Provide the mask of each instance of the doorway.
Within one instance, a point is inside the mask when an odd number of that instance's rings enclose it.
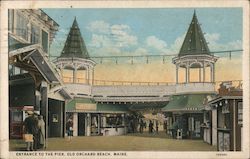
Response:
[[[85,116],[87,116],[83,113],[78,113],[78,136],[85,136]]]

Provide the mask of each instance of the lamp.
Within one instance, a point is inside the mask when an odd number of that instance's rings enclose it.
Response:
[[[228,100],[225,100],[225,104],[228,104]]]

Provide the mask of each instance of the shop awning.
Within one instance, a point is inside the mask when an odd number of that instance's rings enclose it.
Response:
[[[98,113],[96,112],[103,113],[122,113],[127,112],[129,111],[127,106],[126,104],[122,104],[102,103],[96,103],[93,99],[87,98],[74,98],[74,99],[70,101],[70,102],[66,104],[66,112],[93,112]]]
[[[208,103],[207,102],[207,96],[211,96],[208,94],[189,94],[185,95],[176,95],[172,96],[170,102],[163,108],[162,109],[163,112],[183,111],[199,111],[204,108],[204,104]]]
[[[116,104],[118,103],[114,104],[109,104],[105,103],[105,104],[98,103],[97,105],[97,109],[98,111],[109,112],[128,112],[129,110],[127,105],[125,104]]]
[[[40,45],[36,44],[32,44],[34,45],[30,45],[17,49],[13,50],[9,52],[10,64],[12,64],[27,71],[35,72],[36,73],[40,73],[43,77],[48,83],[61,83],[61,80],[57,71],[56,70],[56,69],[49,60],[46,53],[44,53]]]

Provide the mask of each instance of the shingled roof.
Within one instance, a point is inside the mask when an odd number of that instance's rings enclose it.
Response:
[[[179,56],[191,55],[195,55],[210,54],[210,52],[207,43],[205,39],[199,23],[196,14],[195,10],[193,16],[193,17],[190,25],[187,32],[183,43],[179,53]]]
[[[85,44],[83,39],[81,35],[80,28],[79,30],[78,24],[75,18],[69,33],[63,49],[60,57],[75,57],[88,59],[89,57],[89,55]]]
[[[169,112],[174,111],[187,111],[200,110],[204,107],[203,104],[208,95],[211,95],[209,94],[185,94],[181,95],[176,95],[172,96],[170,101],[166,106],[162,108],[162,111],[166,112],[169,111]]]

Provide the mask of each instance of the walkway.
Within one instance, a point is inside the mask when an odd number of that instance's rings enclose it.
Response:
[[[49,138],[49,145],[47,149],[49,151],[59,150],[66,151],[216,151],[216,147],[215,147],[203,142],[202,140],[179,140],[173,139],[168,136],[162,132],[157,135],[149,134],[145,132],[142,134],[129,134],[125,136],[102,136],[80,137],[73,137],[73,141],[68,141],[62,138]],[[10,150],[22,150],[25,145],[21,140],[10,140]]]

